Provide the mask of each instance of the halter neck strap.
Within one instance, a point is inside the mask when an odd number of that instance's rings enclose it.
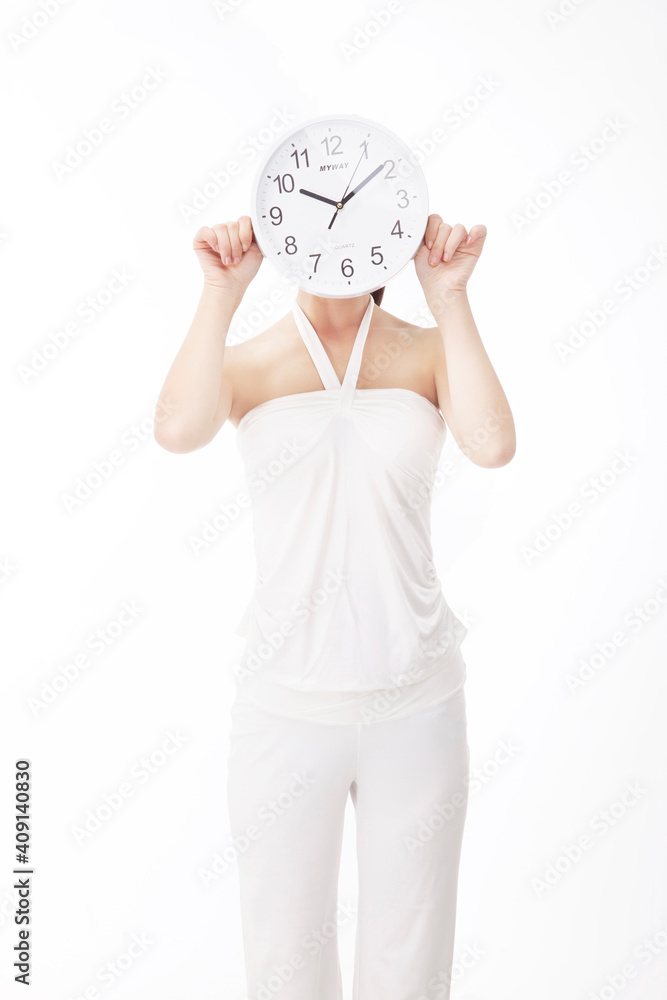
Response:
[[[341,383],[321,341],[314,328],[295,299],[292,306],[292,311],[301,336],[319,374],[325,389],[342,389],[346,397],[356,388],[365,344],[375,303],[371,295],[368,305],[358,328],[343,379]]]

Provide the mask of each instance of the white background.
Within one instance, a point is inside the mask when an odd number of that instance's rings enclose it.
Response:
[[[454,464],[432,503],[436,560],[448,602],[466,621],[468,736],[474,773],[461,863],[453,1000],[662,1000],[667,982],[665,660],[667,569],[665,522],[665,304],[667,204],[664,119],[666,9],[655,0],[561,0],[497,2],[294,2],[177,3],[172,0],[45,1],[5,3],[2,13],[2,351],[2,505],[0,610],[3,628],[0,878],[0,981],[6,997],[25,995],[13,980],[13,763],[20,756],[32,760],[33,997],[44,1000],[86,997],[234,1000],[245,996],[235,867],[205,887],[200,874],[229,843],[225,783],[233,673],[243,642],[233,631],[253,587],[254,559],[248,510],[233,515],[245,482],[230,423],[200,452],[176,456],[157,447],[150,428],[159,390],[196,309],[202,278],[190,243],[197,227],[246,214],[259,155],[244,155],[253,137],[273,142],[276,109],[298,121],[320,114],[353,113],[383,122],[422,155],[432,209],[450,223],[487,224],[488,240],[468,290],[480,333],[512,406],[518,441],[515,459],[499,470],[474,467],[448,438],[442,462]],[[266,261],[238,311],[234,330],[258,331],[287,311],[294,293]],[[388,286],[382,306],[400,317],[431,325],[412,263]],[[353,908],[356,887],[352,803],[348,806],[340,901]],[[58,162],[107,116],[114,126],[77,164],[58,174]],[[340,943],[347,1000],[351,998],[354,917],[341,921]],[[66,500],[114,451],[122,460],[72,507]],[[160,81],[123,117],[116,108],[152,67]],[[243,169],[189,212],[198,191],[235,159]],[[224,505],[232,517],[197,554],[192,543]],[[133,793],[115,811],[101,807],[125,782]],[[142,758],[153,758],[153,774],[143,783],[136,774]],[[98,629],[110,640],[99,655],[88,643]],[[107,294],[114,270],[125,273],[127,286]],[[136,607],[130,624],[116,626],[123,603]],[[565,356],[557,349],[583,327],[577,346]],[[91,295],[98,310],[88,322],[79,307]],[[99,809],[98,829],[77,836]],[[127,958],[135,934],[149,943]],[[107,962],[124,972],[100,979]]]

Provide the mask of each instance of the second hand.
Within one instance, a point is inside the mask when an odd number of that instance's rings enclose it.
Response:
[[[344,202],[344,199],[360,163],[363,157],[367,155],[365,147],[349,180],[343,195],[335,212],[327,228],[330,230]]]

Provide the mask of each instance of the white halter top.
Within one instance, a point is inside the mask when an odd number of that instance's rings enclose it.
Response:
[[[241,417],[235,439],[246,470],[252,513],[257,575],[254,593],[235,631],[247,638],[236,680],[263,678],[282,686],[303,691],[369,691],[419,682],[445,667],[469,631],[446,604],[434,563],[430,535],[431,498],[439,459],[446,435],[446,425],[439,409],[421,394],[406,388],[355,388],[375,302],[370,296],[341,384],[317,333],[295,299],[291,313],[322,382],[322,389],[283,395],[258,404]]]

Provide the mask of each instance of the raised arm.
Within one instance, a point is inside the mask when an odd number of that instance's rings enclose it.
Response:
[[[246,215],[235,221],[200,228],[194,236],[193,247],[203,271],[204,282],[198,306],[187,334],[169,370],[159,396],[154,423],[154,437],[159,445],[169,451],[179,453],[191,452],[209,443],[230,414],[234,390],[227,374],[228,366],[223,368],[226,338],[233,316],[241,302],[246,289],[260,267],[263,257],[253,237],[251,218]]]
[[[438,215],[429,216],[423,243],[415,256],[415,267],[430,309],[438,325],[443,341],[435,372],[436,389],[440,409],[459,447],[474,464],[489,468],[506,465],[512,458],[516,450],[515,427],[508,401],[482,342],[473,317],[466,291],[467,281],[480,255],[487,231],[484,225],[474,226],[468,234],[461,224],[451,227]]]

